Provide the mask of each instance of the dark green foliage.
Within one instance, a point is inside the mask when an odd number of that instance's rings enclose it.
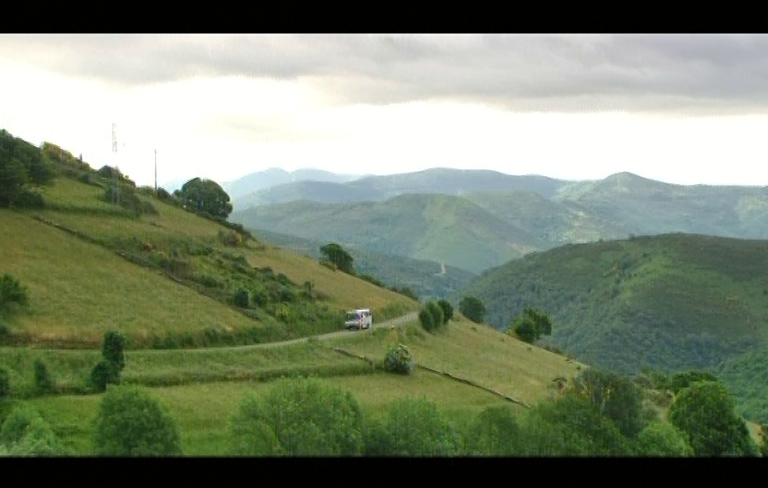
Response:
[[[411,353],[405,344],[398,344],[390,347],[385,357],[384,364],[386,371],[406,375],[410,373],[414,366],[414,361]]]
[[[182,203],[184,208],[202,215],[210,217],[226,219],[232,211],[232,206],[229,195],[223,190],[219,184],[212,180],[193,178],[185,183],[180,190],[176,190],[174,194]]]
[[[532,343],[539,339],[542,335],[550,335],[552,330],[552,325],[550,317],[545,313],[525,306],[523,313],[515,318],[512,322],[508,330],[513,331],[518,338],[528,343]]]
[[[10,392],[10,376],[8,371],[5,367],[0,365],[0,401],[4,400],[5,398],[9,396]]]
[[[589,368],[581,372],[573,381],[573,389],[575,393],[584,398],[593,406],[598,413],[612,420],[621,433],[629,438],[637,435],[643,427],[642,391],[630,378],[592,368]]]
[[[420,300],[418,296],[411,288],[407,287],[391,287],[390,289],[402,295],[412,299],[416,301]]]
[[[521,437],[520,428],[513,414],[512,408],[507,406],[489,407],[482,411],[472,423],[469,428],[466,440],[466,454],[476,456],[519,456],[521,451]]]
[[[418,316],[420,323],[424,329],[428,331],[432,331],[435,327],[433,315],[430,312],[426,307],[422,307],[419,311]]]
[[[768,425],[761,425],[760,433],[761,441],[760,448],[760,452],[763,457],[768,457]]]
[[[119,189],[113,184],[107,186],[103,197],[105,201],[119,205],[135,216],[143,214],[158,214],[156,208],[149,202],[143,200],[138,197],[133,187],[127,185],[121,184]]]
[[[0,310],[8,308],[11,303],[14,303],[23,306],[28,303],[28,292],[26,287],[20,284],[18,280],[9,274],[5,273],[0,279]]]
[[[125,343],[125,338],[121,333],[113,330],[110,330],[105,333],[102,345],[102,355],[104,359],[114,365],[118,371],[122,371],[125,365],[124,353]]]
[[[425,307],[432,316],[433,329],[437,329],[441,327],[445,322],[444,318],[444,314],[442,309],[435,301],[430,301],[426,303]]]
[[[440,299],[437,303],[441,308],[443,312],[444,323],[448,323],[453,317],[453,311],[454,313],[453,306],[448,301],[444,299]]]
[[[178,432],[175,421],[165,406],[146,389],[133,386],[111,386],[103,396],[96,416],[94,432],[94,449],[96,455],[109,456],[177,456],[182,454]]]
[[[470,320],[477,323],[483,323],[486,312],[486,308],[483,302],[479,298],[472,296],[464,296],[461,300],[459,306],[459,311]]]
[[[636,445],[636,455],[650,457],[682,457],[693,456],[693,450],[682,433],[668,422],[661,420],[654,420],[638,433]]]
[[[120,382],[120,373],[115,364],[102,358],[92,369],[89,376],[89,384],[95,391],[100,392],[105,391],[108,383],[116,384]]]
[[[351,393],[329,385],[315,378],[284,378],[276,381],[270,390],[263,398],[258,398],[253,392],[246,393],[237,411],[230,420],[230,433],[232,441],[232,454],[246,456],[350,456],[361,455],[363,448],[363,414],[358,402]]]
[[[48,371],[47,366],[43,360],[38,358],[34,362],[34,379],[35,389],[40,393],[47,393],[53,390],[54,384]]]
[[[337,243],[330,243],[321,247],[320,250],[323,256],[340,270],[349,274],[354,274],[353,265],[353,257]]]
[[[0,206],[9,207],[41,206],[41,197],[29,191],[29,186],[39,186],[49,184],[54,177],[54,173],[49,163],[43,159],[40,149],[21,139],[15,138],[4,130],[0,134]]]
[[[248,290],[244,289],[245,288],[240,288],[234,293],[233,298],[233,303],[237,306],[243,308],[247,308],[249,304],[250,300],[249,294]]]
[[[688,437],[689,442],[696,456],[712,457],[717,456],[755,456],[758,451],[751,438],[744,420],[735,414],[733,400],[726,388],[718,382],[700,381],[691,384],[679,392],[670,406],[667,417],[671,423]]]
[[[568,393],[552,401],[546,401],[536,405],[526,413],[521,424],[521,434],[522,456],[624,456],[632,454],[632,449],[628,441],[610,419],[602,415],[583,397]]]
[[[390,456],[413,456],[417,457],[426,456],[440,457],[458,455],[460,451],[460,445],[459,436],[455,428],[444,416],[435,403],[423,397],[418,398],[404,397],[393,402],[388,409],[388,417],[374,438],[379,455]]]
[[[5,447],[10,456],[41,456],[45,457],[67,455],[66,451],[60,444],[53,431],[47,423],[33,407],[21,406],[13,409],[6,418],[0,431],[0,446]]]
[[[674,393],[678,393],[683,389],[698,381],[718,381],[717,377],[716,377],[710,373],[702,371],[688,371],[690,372],[676,373],[672,375],[670,387]]]

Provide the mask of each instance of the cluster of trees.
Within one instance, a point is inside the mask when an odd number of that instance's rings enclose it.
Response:
[[[231,456],[653,456],[676,457],[751,456],[765,455],[765,443],[760,450],[752,440],[743,420],[734,413],[732,399],[720,382],[708,380],[695,381],[678,391],[665,417],[644,404],[640,387],[630,378],[593,369],[584,370],[564,393],[517,414],[511,405],[488,407],[467,421],[455,422],[425,397],[402,397],[390,404],[385,414],[366,414],[353,394],[315,377],[294,377],[277,379],[264,394],[246,393],[229,419],[228,433]],[[182,454],[178,425],[166,406],[145,388],[129,385],[109,385],[99,404],[93,431],[94,454],[110,456],[178,456]],[[22,405],[11,410],[0,427],[0,455],[67,455],[51,429],[32,407]]]
[[[552,325],[550,317],[545,313],[525,306],[523,313],[515,317],[512,321],[507,331],[507,334],[516,337],[525,342],[532,344],[543,335],[550,335],[552,330]]]
[[[14,137],[4,130],[0,130],[0,207],[21,207],[30,206],[39,207],[43,206],[42,198],[33,188],[52,183],[55,173],[51,165],[42,155],[40,149],[25,141]]]
[[[448,323],[453,316],[453,307],[446,299],[441,299],[436,302],[434,301],[428,301],[419,311],[418,316],[420,323],[425,330],[432,331],[437,329]]]
[[[280,381],[261,399],[251,392],[243,400],[229,423],[236,455],[407,456],[757,456],[758,450],[746,431],[741,428],[744,424],[733,412],[728,396],[718,382],[697,382],[682,391],[672,404],[669,418],[663,418],[643,405],[643,396],[638,386],[628,378],[595,370],[586,370],[570,389],[555,399],[538,404],[526,412],[515,414],[511,406],[488,407],[467,423],[454,423],[440,411],[436,404],[424,398],[404,397],[392,403],[384,416],[363,416],[359,405],[351,394],[313,378],[284,379]],[[676,411],[691,412],[696,421],[680,422]]]

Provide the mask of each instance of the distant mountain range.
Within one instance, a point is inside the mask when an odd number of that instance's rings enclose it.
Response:
[[[564,181],[536,175],[516,176],[485,170],[436,169],[397,175],[363,177],[343,183],[306,180],[266,187],[234,200],[235,210],[229,219],[252,229],[262,229],[318,241],[331,241],[372,251],[437,262],[477,273],[532,252],[545,250],[565,244],[675,232],[682,232],[741,238],[768,238],[768,187],[673,185],[648,179],[629,173],[619,173],[598,181]]]

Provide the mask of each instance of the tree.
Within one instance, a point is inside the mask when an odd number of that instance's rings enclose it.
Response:
[[[0,135],[0,206],[25,205],[21,198],[32,194],[28,190],[29,185],[39,186],[48,184],[53,180],[54,174],[50,164],[43,159],[41,150],[25,141],[15,137],[4,131]],[[33,200],[27,199],[27,204]]]
[[[573,381],[573,391],[578,395],[584,398],[594,407],[597,412],[613,421],[624,436],[635,437],[643,427],[642,404],[643,397],[641,389],[628,378],[617,374],[603,371],[594,368],[590,368],[581,372]]]
[[[39,358],[34,361],[34,382],[36,390],[40,393],[45,393],[49,392],[53,389],[54,385],[47,368],[47,366],[42,359]]]
[[[718,382],[700,381],[691,384],[679,392],[671,404],[667,414],[670,422],[688,437],[689,442],[696,456],[712,457],[723,456],[757,456],[757,448],[751,438],[744,420],[735,414],[733,399],[724,386]]]
[[[181,189],[174,192],[174,195],[181,200],[183,207],[191,211],[216,218],[226,219],[233,210],[229,195],[222,188],[219,184],[212,180],[202,179],[196,177],[186,182]]]
[[[443,311],[444,319],[444,323],[448,323],[453,317],[453,311],[454,313],[453,306],[448,301],[444,299],[440,299],[437,303]]]
[[[516,421],[511,407],[506,405],[497,407],[488,407],[479,414],[471,424],[467,436],[467,454],[482,456],[516,456],[520,454],[520,428]]]
[[[9,395],[10,391],[10,375],[8,371],[4,366],[0,365],[0,402],[5,399]]]
[[[102,345],[102,355],[103,359],[96,364],[92,369],[89,377],[90,383],[97,391],[105,391],[106,387],[108,383],[120,383],[121,372],[125,365],[124,353],[125,339],[119,332],[110,330],[105,333]]]
[[[99,406],[95,422],[94,439],[95,454],[99,455],[114,456],[174,456],[181,455],[180,441],[175,421],[163,404],[146,390],[140,387],[119,385],[110,387],[104,395]]]
[[[332,263],[339,269],[344,272],[349,274],[353,274],[353,257],[337,243],[329,243],[320,248],[321,253]]]
[[[434,320],[433,316],[430,312],[426,307],[422,307],[419,311],[418,316],[421,326],[427,331],[430,331],[435,328]]]
[[[260,400],[252,391],[245,394],[238,409],[230,420],[230,434],[235,455],[254,456],[352,456],[361,454],[363,447],[363,416],[361,408],[352,394],[314,378],[284,378],[276,381],[270,391]]]
[[[483,323],[486,312],[486,308],[483,302],[479,299],[473,296],[464,296],[460,302],[459,309],[462,314],[470,320],[477,323]]]
[[[105,333],[102,346],[102,355],[104,359],[114,365],[121,372],[125,365],[124,352],[125,342],[125,338],[117,331],[110,330]]]
[[[527,307],[525,307],[523,314],[517,316],[511,323],[508,332],[511,331],[520,339],[528,343],[532,343],[539,339],[541,335],[550,335],[552,328],[551,320],[547,314]]]
[[[442,414],[435,403],[425,398],[402,397],[391,404],[388,411],[388,416],[376,438],[378,455],[391,456],[453,456],[459,453],[460,445],[458,433],[454,427]]]
[[[637,436],[637,455],[643,456],[662,457],[684,457],[693,456],[693,450],[686,440],[685,435],[668,422],[658,419],[648,424]]]

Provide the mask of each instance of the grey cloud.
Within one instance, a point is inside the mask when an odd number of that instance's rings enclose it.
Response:
[[[285,79],[305,78],[328,90],[339,102],[383,104],[437,98],[483,101],[514,109],[588,110],[594,108],[617,110],[708,110],[762,111],[768,107],[768,35],[360,35],[24,35],[0,35],[0,56],[15,58],[77,76],[94,77],[126,86],[177,80],[195,76],[231,75]]]

